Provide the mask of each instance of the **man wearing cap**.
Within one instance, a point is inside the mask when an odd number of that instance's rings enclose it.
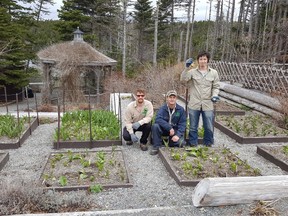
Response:
[[[185,111],[183,107],[176,103],[177,96],[177,92],[174,90],[169,90],[166,95],[166,103],[161,107],[157,113],[156,117],[155,122],[152,126],[152,141],[153,147],[150,153],[152,155],[156,155],[158,152],[162,144],[162,136],[169,136],[169,147],[179,147],[183,146],[185,142],[184,139],[184,134],[186,126],[186,116]]]
[[[208,66],[210,58],[210,54],[204,51],[199,53],[197,57],[198,67],[194,69],[189,70],[189,66],[192,61],[188,59],[186,62],[186,69],[182,72],[181,77],[181,81],[187,81],[187,85],[189,86],[189,94],[190,96],[188,105],[189,107],[189,119],[190,123],[189,136],[189,145],[194,146],[198,146],[198,132],[199,118],[201,114],[202,116],[204,131],[203,145],[210,146],[214,143],[214,134],[213,121],[214,117],[213,108],[213,103],[217,102],[219,99],[218,95],[220,86],[218,72]]]
[[[136,101],[131,102],[127,107],[125,111],[124,118],[124,123],[125,125],[123,129],[123,137],[126,142],[127,145],[132,145],[134,142],[134,144],[139,143],[139,140],[135,133],[137,131],[141,131],[142,133],[140,140],[140,148],[143,152],[148,150],[147,143],[151,130],[151,121],[153,117],[153,106],[151,102],[145,99],[146,92],[142,89],[137,89],[136,92]]]

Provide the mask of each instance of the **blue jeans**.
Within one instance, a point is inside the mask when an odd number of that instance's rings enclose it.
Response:
[[[203,144],[205,145],[209,145],[214,144],[214,136],[213,132],[214,132],[213,124],[214,114],[213,110],[210,111],[196,110],[189,109],[189,119],[190,123],[189,134],[189,144],[192,145],[198,145],[198,130],[200,113],[202,116],[204,131],[204,135]]]
[[[158,148],[161,147],[162,143],[162,136],[169,136],[169,148],[170,147],[179,147],[179,144],[184,145],[185,145],[184,137],[180,137],[180,139],[176,142],[172,141],[171,139],[172,137],[170,136],[169,135],[169,131],[164,130],[160,125],[155,123],[155,124],[152,125],[152,130],[151,128],[152,136],[152,143],[154,148]],[[176,131],[175,132],[176,134]]]

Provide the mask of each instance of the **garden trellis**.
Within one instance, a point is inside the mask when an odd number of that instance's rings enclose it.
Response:
[[[263,65],[264,66],[257,65],[241,64],[230,62],[224,62],[218,61],[220,62],[213,61],[210,66],[218,71],[221,81],[229,81],[232,83],[238,83],[242,84],[244,88],[251,89],[259,90],[263,92],[271,93],[288,97],[288,71],[284,69],[279,69],[271,66],[267,66]]]

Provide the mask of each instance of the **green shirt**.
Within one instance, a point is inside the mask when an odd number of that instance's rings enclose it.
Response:
[[[181,81],[187,81],[187,85],[189,89],[189,102],[188,104],[189,108],[196,110],[201,110],[201,107],[203,111],[213,110],[213,103],[210,99],[214,96],[218,96],[220,87],[220,82],[219,78],[218,73],[215,69],[208,67],[208,70],[204,77],[202,72],[200,72],[198,68],[189,70],[187,67],[182,73],[181,76]]]

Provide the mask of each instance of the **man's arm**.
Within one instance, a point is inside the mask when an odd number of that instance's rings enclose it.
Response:
[[[180,77],[180,81],[189,81],[191,78],[191,74],[192,76],[191,72],[192,71],[188,69],[190,68],[185,68],[182,72]]]
[[[167,107],[163,108],[165,107],[161,107],[158,112],[156,116],[155,123],[156,123],[162,126],[166,131],[170,131],[172,128],[172,127],[169,123],[165,117],[165,108]]]
[[[126,127],[128,132],[131,134],[134,132],[132,126],[132,120],[131,109],[130,111],[131,107],[128,105],[125,112],[124,117],[124,124]]]
[[[180,81],[189,81],[191,78],[191,73],[189,69],[192,64],[193,66],[193,60],[194,59],[190,58],[186,60],[185,64],[185,68],[182,72],[181,74]]]
[[[212,85],[212,97],[217,96],[219,95],[220,89],[220,81],[219,76],[217,71],[215,69],[215,78]]]

